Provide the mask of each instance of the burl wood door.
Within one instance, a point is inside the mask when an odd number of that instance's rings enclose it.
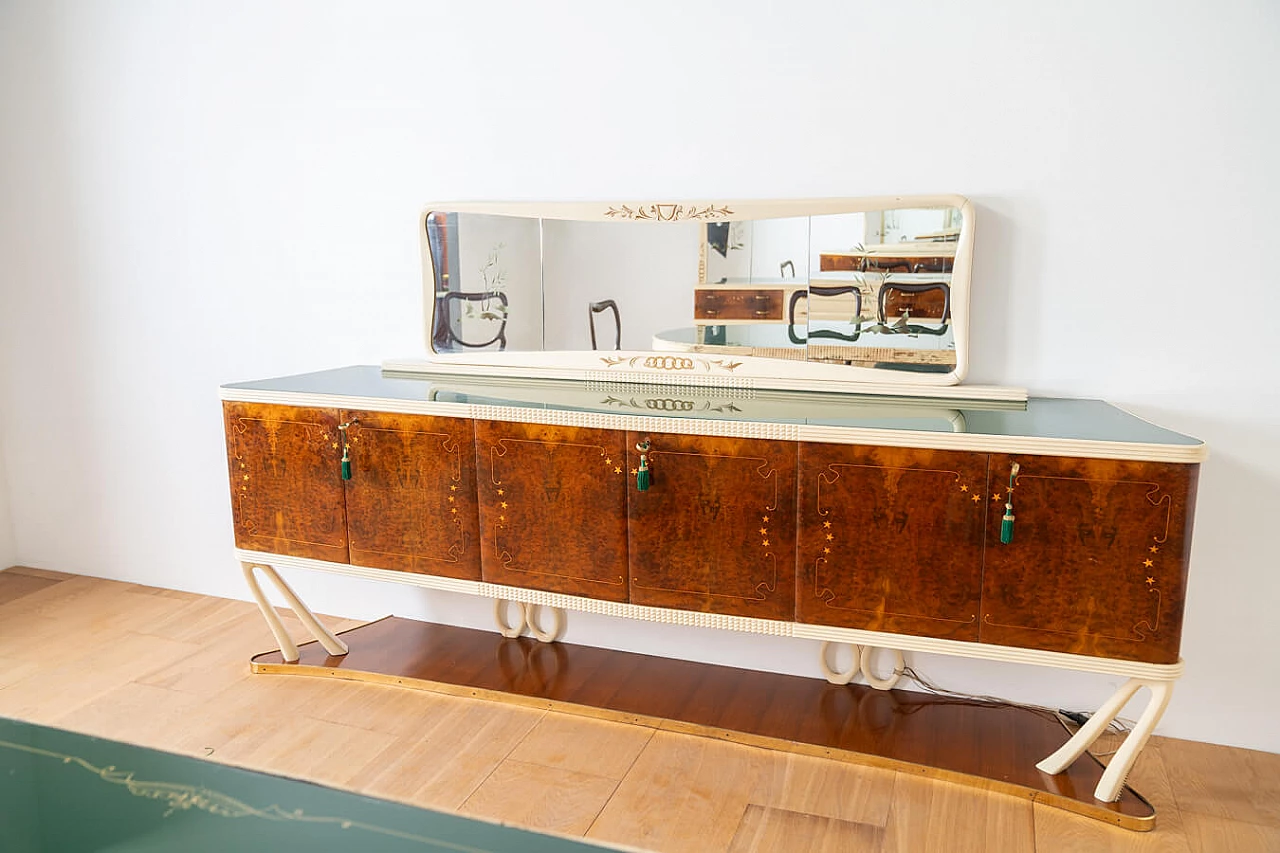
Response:
[[[480,520],[482,573],[484,581],[622,602],[628,601],[626,565],[626,455],[622,431],[530,424],[476,421],[477,488]]]
[[[229,468],[235,540],[239,548],[342,563],[349,561],[337,410],[226,402],[223,409]]]
[[[480,580],[479,524],[476,505],[473,425],[469,419],[344,410],[340,416],[347,427],[352,478],[345,483],[351,564],[471,580]]]
[[[629,432],[627,436],[629,485],[628,507],[631,602],[638,604],[788,621],[794,619],[796,443],[781,441]],[[636,444],[646,438],[650,441],[651,486],[646,492],[637,491],[634,472],[639,462]]]
[[[970,641],[977,641],[985,523],[988,510],[988,455],[969,452],[803,443],[799,452],[800,484],[797,617],[801,622]]]
[[[992,478],[983,589],[981,640],[990,643],[1156,663],[1176,663],[1179,648],[1198,465],[1031,456],[992,455]],[[1021,466],[1013,485],[1014,531],[1010,544],[1000,543],[1000,525],[1012,462]]]

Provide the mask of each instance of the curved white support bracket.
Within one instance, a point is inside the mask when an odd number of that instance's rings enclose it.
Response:
[[[532,635],[539,641],[543,643],[551,643],[556,641],[563,635],[566,626],[565,609],[549,606],[548,609],[552,616],[552,626],[550,630],[543,630],[539,623],[540,615],[543,606],[538,604],[531,604],[526,606],[526,623]]]
[[[830,683],[836,685],[845,685],[851,682],[860,671],[862,655],[862,649],[859,645],[841,643],[834,641],[825,641],[821,644],[819,657],[820,667],[825,678]],[[852,651],[852,660],[850,668],[846,670],[836,669],[831,663],[829,652],[832,646],[841,646],[849,645]]]
[[[1133,729],[1112,757],[1095,790],[1095,799],[1105,802],[1114,802],[1119,799],[1120,793],[1137,757],[1166,709],[1172,693],[1173,682],[1129,678],[1062,747],[1036,765],[1042,772],[1054,775],[1062,772],[1084,753],[1109,726],[1129,700],[1144,686],[1152,693],[1147,705]]]
[[[557,641],[563,635],[566,625],[566,614],[564,609],[552,606],[546,606],[551,614],[551,628],[545,631],[540,624],[543,605],[523,602],[512,599],[496,598],[494,602],[494,617],[501,635],[507,638],[515,638],[527,631],[541,643],[551,643]],[[517,618],[513,620],[507,618],[513,605],[516,609]]]
[[[336,656],[348,654],[348,646],[320,622],[315,615],[270,565],[258,563],[241,562],[244,576],[264,618],[278,643],[284,661],[292,663],[299,659],[299,652],[296,644],[289,635],[273,606],[269,602],[256,577],[256,571],[260,570],[275,586],[298,618],[330,655]]]
[[[861,646],[859,665],[868,685],[879,690],[888,690],[896,686],[903,673],[905,663],[902,651],[898,649],[887,649],[894,655],[894,666],[889,676],[882,679],[874,673],[871,663],[871,658],[877,647],[869,646]]]
[[[498,598],[494,600],[494,617],[501,635],[507,638],[514,638],[520,636],[526,628],[528,617],[528,605],[521,602]],[[508,608],[513,605],[517,608],[518,617],[513,623],[507,620]]]

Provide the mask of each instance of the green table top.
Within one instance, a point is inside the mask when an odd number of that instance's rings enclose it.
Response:
[[[394,374],[372,366],[352,366],[332,370],[223,385],[227,399],[302,398],[298,405],[316,405],[326,398],[346,407],[378,406],[379,402],[480,405],[494,407],[641,415],[649,417],[806,425],[824,427],[961,433],[976,436],[1159,445],[1191,449],[1203,446],[1200,440],[1150,423],[1099,400],[1031,397],[1026,403],[953,402],[780,391],[737,392],[714,388],[638,386],[629,391],[605,390],[592,383]]]
[[[613,849],[371,798],[326,787],[46,727],[0,718],[0,850],[5,853],[107,851],[179,851],[183,853],[261,851],[344,851],[482,853],[513,850],[522,853],[569,853]]]

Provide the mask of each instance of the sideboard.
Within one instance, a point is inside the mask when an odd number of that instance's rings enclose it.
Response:
[[[280,577],[279,568],[310,569],[492,597],[499,629],[511,637],[528,630],[546,643],[560,638],[568,611],[819,640],[821,670],[835,684],[861,677],[883,690],[898,682],[905,652],[915,651],[1036,664],[1127,677],[1119,689],[1062,748],[1036,766],[1058,774],[1084,753],[1142,686],[1151,690],[1147,707],[1101,778],[1095,798],[1115,801],[1140,749],[1162,715],[1182,668],[1179,652],[1197,479],[1205,445],[1098,401],[1032,398],[1025,405],[612,383],[524,382],[391,373],[359,366],[222,387],[236,549],[247,580],[288,661],[299,655],[257,579],[272,580],[331,655],[347,652]],[[830,660],[831,643],[854,646],[853,666],[839,669]],[[897,663],[886,676],[875,673],[870,653],[888,649]]]

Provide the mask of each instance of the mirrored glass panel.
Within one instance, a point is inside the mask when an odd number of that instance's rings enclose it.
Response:
[[[433,297],[430,343],[437,353],[476,351],[635,351],[692,352],[865,367],[920,373],[948,373],[956,368],[952,281],[963,220],[958,207],[892,209],[759,219],[738,219],[723,215],[677,221],[578,219],[430,210],[424,218]]]

